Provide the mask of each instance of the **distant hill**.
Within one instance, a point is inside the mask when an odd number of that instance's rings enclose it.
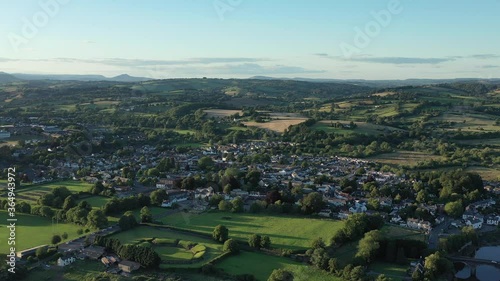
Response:
[[[381,88],[391,87],[414,86],[418,86],[434,84],[452,83],[461,82],[469,82],[496,83],[500,81],[500,78],[485,79],[473,78],[466,78],[444,79],[415,79],[393,80],[376,80],[354,79],[322,79],[302,78],[298,77],[294,78],[279,78],[264,76],[254,76],[249,79],[268,80],[287,80],[302,81],[320,83],[345,83],[363,86]]]
[[[0,83],[7,83],[19,81],[21,79],[19,79],[12,75],[7,73],[1,72],[0,73]]]
[[[11,75],[19,80],[57,80],[66,81],[70,80],[79,81],[104,81],[127,82],[139,82],[151,80],[151,78],[139,77],[134,77],[127,74],[124,74],[117,76],[109,78],[102,75],[71,75],[73,74],[68,75],[50,74],[28,74],[16,73]]]

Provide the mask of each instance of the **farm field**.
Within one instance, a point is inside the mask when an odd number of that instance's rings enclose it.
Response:
[[[225,272],[233,275],[252,274],[260,281],[266,281],[267,279],[274,269],[289,267],[295,267],[300,265],[301,263],[295,262],[288,258],[272,256],[254,252],[241,251],[238,255],[227,258],[216,265],[217,268],[221,269]],[[294,280],[298,280],[295,277]]]
[[[27,249],[40,245],[49,244],[53,234],[57,234],[62,235],[65,231],[68,235],[68,239],[78,237],[77,230],[83,228],[75,224],[61,223],[57,224],[55,220],[53,227],[50,219],[37,216],[17,213],[16,216],[18,220],[16,224],[16,251]],[[8,216],[7,212],[2,210],[0,213],[0,236],[4,242],[9,233],[6,227],[6,220]],[[0,253],[6,253],[10,246],[6,243],[1,243],[0,248]]]
[[[417,164],[418,162],[427,161],[431,159],[438,160],[442,159],[442,156],[437,156],[422,152],[408,151],[397,151],[399,152],[386,153],[374,156],[375,157],[369,157],[370,160],[386,164],[407,165],[413,166]]]
[[[459,129],[463,131],[477,132],[498,131],[500,127],[495,125],[495,118],[489,116],[485,114],[472,114],[468,113],[448,112],[450,113],[445,113],[441,116],[433,118],[434,120],[444,122],[453,122],[451,127],[447,130],[457,130]]]
[[[239,110],[235,110],[217,109],[208,109],[203,111],[205,114],[206,112],[206,117],[210,118],[212,117],[221,118],[230,116],[236,114],[243,115],[243,111]]]
[[[491,167],[486,167],[474,166],[468,167],[464,170],[467,172],[475,172],[477,173],[485,180],[493,181],[500,180],[500,168],[497,164],[497,166]]]
[[[279,133],[283,133],[290,126],[299,124],[306,121],[308,119],[302,118],[298,119],[294,119],[278,120],[272,120],[268,122],[263,122],[263,123],[252,121],[242,122],[247,126],[255,127],[259,128],[274,131]]]
[[[165,217],[161,220],[164,224],[206,233],[211,234],[215,226],[221,224],[226,226],[229,230],[229,236],[246,242],[248,238],[251,234],[269,235],[272,242],[272,246],[276,248],[305,249],[309,247],[311,243],[315,238],[322,237],[325,241],[329,241],[335,231],[342,227],[343,222],[329,219],[317,219],[293,217],[264,215],[243,213],[234,213],[230,214],[226,213],[212,212],[214,213],[196,214],[188,214],[178,213]],[[306,229],[304,225],[308,226]]]
[[[344,124],[349,124],[351,121],[341,120],[324,120],[316,123],[312,128],[318,130],[322,130],[327,133],[350,134],[355,133],[373,135],[384,134],[385,132],[400,131],[404,131],[397,128],[392,127],[373,124],[365,122],[353,122],[358,126],[354,129],[348,129],[336,128],[331,126],[332,123],[336,123],[338,122]]]
[[[150,240],[156,238],[168,239],[173,241],[178,240],[180,241],[178,247],[163,245],[158,245],[150,244],[163,259],[174,260],[189,260],[193,255],[191,251],[181,248],[183,241],[188,242],[194,242],[202,245],[206,247],[206,252],[202,259],[198,262],[191,264],[180,265],[176,263],[175,267],[199,267],[206,261],[211,259],[222,253],[222,244],[219,244],[210,239],[173,231],[165,229],[146,226],[136,227],[136,228],[115,234],[109,237],[119,239],[122,243],[131,244],[139,244],[146,240]],[[164,264],[160,267],[168,268],[169,264]]]

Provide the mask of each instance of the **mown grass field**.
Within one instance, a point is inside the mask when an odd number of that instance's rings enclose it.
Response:
[[[406,279],[404,278],[409,276],[406,274],[406,270],[410,267],[406,265],[400,265],[392,263],[380,262],[374,262],[374,263],[370,265],[368,270],[369,270],[373,271],[377,273],[377,275],[381,274],[385,274],[386,276],[390,278],[394,281],[401,281]]]
[[[336,231],[343,226],[343,222],[329,219],[319,219],[292,217],[242,213],[229,213],[213,212],[202,214],[190,214],[178,213],[163,218],[162,221],[165,224],[201,232],[211,234],[215,226],[221,224],[226,226],[229,230],[229,236],[246,242],[252,234],[268,235],[271,239],[272,247],[278,248],[301,249],[307,249],[315,238],[321,237],[328,242]]]
[[[172,231],[164,229],[146,226],[136,227],[136,228],[115,234],[109,237],[119,239],[122,243],[129,244],[138,244],[145,240],[148,240],[154,238],[160,238],[195,242],[204,245],[206,248],[206,252],[202,259],[198,262],[192,264],[180,265],[175,265],[175,267],[200,267],[205,262],[213,258],[222,253],[222,244],[220,244],[211,239],[203,238],[196,236]],[[185,250],[181,248],[163,245],[152,245],[154,249],[164,260],[192,259],[193,255],[189,250]],[[160,267],[165,268],[171,267],[171,265],[163,264]]]
[[[217,268],[221,269],[225,272],[233,275],[252,274],[260,281],[266,281],[274,269],[289,267],[293,268],[302,264],[287,258],[266,255],[261,253],[241,251],[238,255],[227,258],[216,265]]]
[[[91,205],[94,209],[99,209],[107,203],[107,202],[112,199],[107,197],[101,196],[93,196],[85,198],[84,198],[77,200],[77,203],[84,201],[85,201]]]
[[[18,251],[34,247],[39,245],[50,244],[53,234],[57,234],[62,235],[65,231],[68,235],[68,239],[78,237],[77,230],[83,227],[73,224],[59,222],[58,225],[55,220],[53,225],[51,219],[25,214],[17,213],[16,216],[17,220],[16,225],[16,251]],[[0,213],[0,235],[2,243],[0,243],[0,253],[6,253],[10,246],[6,243],[9,232],[6,226],[7,224],[8,213],[2,210]]]

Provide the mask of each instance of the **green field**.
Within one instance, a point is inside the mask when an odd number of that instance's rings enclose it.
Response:
[[[85,201],[91,205],[94,209],[98,209],[105,205],[111,198],[106,197],[102,196],[92,196],[90,197],[77,200],[78,203],[82,201]]]
[[[222,244],[218,244],[213,240],[187,234],[171,231],[166,229],[143,226],[115,234],[110,237],[118,239],[123,243],[130,244],[138,244],[145,240],[149,240],[153,238],[162,238],[167,239],[189,241],[204,245],[207,249],[203,259],[196,263],[184,265],[174,265],[177,267],[200,267],[205,262],[213,258],[222,253]],[[190,259],[194,256],[192,252],[181,247],[177,247],[162,245],[156,245],[152,245],[155,250],[164,260],[169,260]],[[171,267],[165,264],[161,266],[165,268]]]
[[[315,268],[311,266],[303,265],[286,265],[284,268],[292,273],[294,277],[294,281],[342,281],[342,279],[330,274],[325,271],[320,270]]]
[[[22,214],[19,213],[15,215],[17,219],[16,226],[16,251],[18,251],[34,247],[40,245],[49,244],[53,234],[57,234],[62,235],[65,231],[68,235],[68,239],[78,237],[77,230],[83,227],[74,224],[62,223],[57,224],[55,220],[52,226],[52,221],[49,219],[37,216]],[[6,226],[8,216],[6,211],[0,211],[0,236],[1,237],[0,253],[6,253],[9,247],[9,245],[5,242],[9,234],[8,230]]]
[[[412,151],[397,151],[399,152],[386,153],[367,158],[373,161],[386,164],[390,164],[412,166],[416,165],[420,162],[427,161],[431,159],[438,161],[444,158],[441,156],[433,155],[428,153]]]
[[[266,281],[267,279],[274,269],[284,268],[289,266],[293,268],[301,264],[288,259],[288,258],[271,256],[259,253],[242,251],[237,255],[225,259],[216,265],[217,268],[221,269],[225,272],[234,275],[251,274],[261,281]]]
[[[254,233],[262,235],[269,235],[271,239],[273,248],[305,249],[308,248],[314,239],[320,237],[328,241],[338,229],[342,227],[343,222],[329,219],[318,219],[294,217],[239,213],[230,213],[212,212],[214,213],[196,214],[190,214],[178,213],[163,218],[162,222],[169,225],[201,232],[211,234],[215,226],[221,224],[226,226],[229,230],[229,236],[243,241],[247,241],[248,237]]]
[[[426,236],[425,235],[422,231],[414,230],[408,228],[392,225],[386,225],[382,227],[381,232],[383,233],[383,237],[386,237],[394,239],[408,239],[422,241],[426,242],[425,241]]]
[[[358,126],[354,129],[335,128],[330,125],[333,123],[337,123],[337,122],[348,125],[351,121],[341,120],[323,120],[325,121],[320,121],[315,124],[312,128],[318,130],[322,130],[327,133],[346,134],[354,134],[352,133],[363,134],[374,135],[383,134],[386,132],[390,132],[400,130],[400,129],[393,127],[373,124],[365,122],[353,122]]]
[[[62,181],[42,184],[30,185],[26,185],[22,184],[20,188],[17,189],[17,198],[25,201],[36,202],[37,199],[45,194],[50,192],[53,189],[57,187],[64,186],[68,188],[71,192],[76,193],[80,191],[85,191],[89,189],[92,185],[85,182],[68,180],[69,181]]]
[[[381,262],[375,262],[369,266],[369,270],[370,270],[377,273],[377,275],[381,274],[385,274],[386,276],[390,278],[394,281],[400,281],[404,280],[404,278],[409,276],[406,274],[406,270],[410,267],[406,265],[400,265],[391,263]]]

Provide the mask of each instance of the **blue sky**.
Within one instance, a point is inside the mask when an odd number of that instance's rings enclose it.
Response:
[[[200,77],[244,78],[259,75],[279,77],[298,77],[352,79],[454,78],[459,77],[482,78],[500,77],[500,38],[498,31],[500,24],[500,0],[444,0],[438,1],[420,0],[209,0],[37,0],[0,0],[0,72],[90,74],[112,76],[124,73],[155,78]]]

